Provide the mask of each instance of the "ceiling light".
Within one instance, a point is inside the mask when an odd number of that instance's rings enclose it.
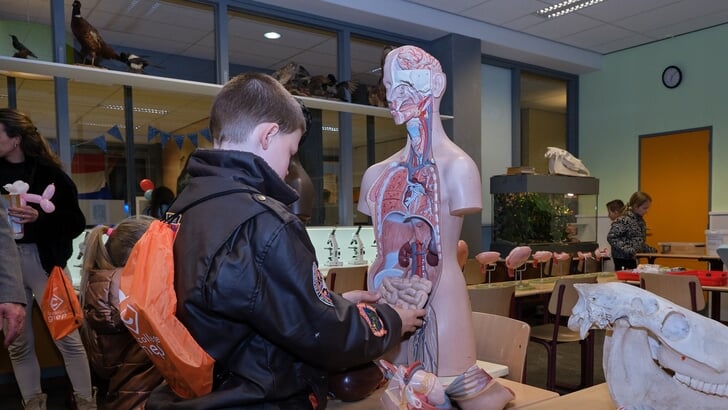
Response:
[[[163,109],[152,108],[146,107],[133,107],[133,111],[136,112],[150,114],[166,115],[170,111]],[[101,108],[106,108],[104,109],[123,111],[125,107],[121,105],[110,104],[106,104],[101,106]]]
[[[603,0],[566,0],[561,2],[537,11],[535,14],[542,17],[551,18],[559,17],[576,11],[602,2]]]
[[[275,32],[268,32],[264,34],[264,37],[268,39],[278,39],[282,36],[279,33]]]

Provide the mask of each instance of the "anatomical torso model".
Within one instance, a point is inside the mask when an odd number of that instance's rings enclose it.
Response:
[[[464,376],[460,381],[471,386],[480,386],[479,381],[470,383],[475,375],[475,348],[469,300],[463,275],[457,262],[457,247],[464,215],[481,211],[480,173],[472,159],[448,138],[442,126],[439,115],[439,104],[446,85],[446,79],[437,60],[419,48],[405,45],[387,54],[384,67],[384,83],[391,112],[396,124],[406,124],[408,138],[405,147],[387,159],[370,167],[364,174],[361,187],[362,197],[357,205],[360,212],[372,216],[378,255],[368,271],[368,289],[380,291],[387,303],[402,307],[424,307],[427,312],[424,325],[386,359],[397,364],[421,362],[426,370],[442,378]]]

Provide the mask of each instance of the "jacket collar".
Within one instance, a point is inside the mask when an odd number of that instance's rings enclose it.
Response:
[[[262,158],[254,154],[242,151],[207,149],[197,149],[190,157],[187,168],[191,178],[190,185],[185,190],[194,188],[195,197],[206,195],[230,188],[230,180],[246,185],[252,189],[277,200],[287,205],[293,204],[298,198],[298,193],[276,174],[276,173]]]

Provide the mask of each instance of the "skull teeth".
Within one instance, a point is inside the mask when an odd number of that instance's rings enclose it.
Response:
[[[691,388],[698,391],[708,394],[720,396],[724,397],[728,397],[728,385],[724,384],[717,384],[705,382],[697,379],[692,378],[688,376],[676,373],[674,376],[674,379]]]

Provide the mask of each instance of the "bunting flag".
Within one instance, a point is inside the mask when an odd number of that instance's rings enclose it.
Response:
[[[192,143],[194,147],[198,147],[198,134],[196,133],[191,133],[187,135],[187,137]]]
[[[171,138],[171,136],[169,133],[162,131],[160,131],[161,143],[164,148]]]
[[[174,135],[173,137],[177,146],[179,150],[182,150],[182,147],[185,139],[185,135]]]
[[[210,142],[212,142],[212,138],[210,133],[209,128],[206,128],[202,130],[198,133],[201,135]]]
[[[105,138],[103,135],[101,135],[90,141],[98,147],[105,153],[107,152],[107,146]]]
[[[154,127],[152,126],[148,126],[148,130],[147,137],[148,142],[149,142],[155,138],[156,136],[160,131]]]
[[[123,142],[123,138],[120,130],[118,125],[114,125],[112,128],[107,131],[107,133],[115,138],[121,142]]]

